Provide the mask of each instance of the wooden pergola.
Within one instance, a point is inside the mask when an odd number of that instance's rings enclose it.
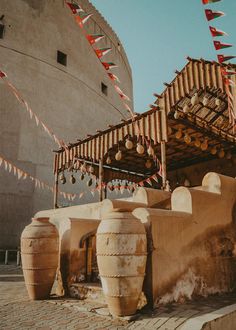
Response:
[[[57,206],[58,176],[61,172],[72,169],[76,160],[94,165],[95,174],[99,179],[100,187],[100,200],[104,198],[105,193],[102,182],[106,183],[116,178],[129,180],[133,182],[138,182],[158,172],[160,165],[162,169],[162,188],[165,189],[166,185],[167,172],[172,170],[213,159],[218,157],[217,153],[210,152],[210,150],[222,150],[225,155],[236,153],[236,137],[233,130],[233,126],[229,124],[228,101],[226,90],[221,73],[222,66],[228,69],[236,69],[230,65],[220,65],[219,63],[193,59],[189,58],[187,64],[181,72],[176,71],[176,76],[170,84],[165,83],[166,87],[162,94],[158,95],[152,109],[131,119],[122,122],[103,131],[99,131],[95,134],[75,143],[70,143],[68,147],[56,151],[54,162],[55,188],[54,205]],[[127,139],[133,142],[134,148],[126,149],[125,143]],[[136,149],[137,144],[141,144],[144,148],[144,153],[140,154]],[[116,160],[115,156],[119,150],[122,154],[121,160]],[[153,152],[150,153],[150,147]],[[108,157],[111,163],[107,161]]]

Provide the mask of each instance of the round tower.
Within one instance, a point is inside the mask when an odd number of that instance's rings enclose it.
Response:
[[[87,0],[78,1],[85,11],[94,15],[87,21],[83,31],[77,24],[64,0],[21,0],[15,1],[1,0],[0,15],[2,27],[0,33],[0,69],[6,73],[9,80],[16,87],[38,117],[61,139],[67,142],[73,142],[77,139],[96,132],[96,129],[104,129],[109,124],[116,124],[121,118],[121,113],[128,116],[122,101],[114,88],[113,84],[85,36],[84,31],[90,34],[102,34],[106,36],[97,44],[97,48],[111,47],[112,51],[102,59],[106,62],[114,62],[118,67],[114,69],[114,74],[120,77],[122,90],[132,99],[132,76],[130,66],[120,40],[110,26],[92,4]],[[53,160],[52,150],[58,148],[45,131],[32,120],[24,107],[16,98],[2,81],[0,81],[0,156],[24,171],[52,186],[53,182],[52,166]],[[18,245],[20,233],[31,217],[37,210],[51,208],[53,203],[52,192],[46,189],[39,189],[34,182],[27,178],[18,180],[16,176],[4,170],[2,165],[0,172],[0,247],[12,247]],[[80,202],[89,202],[88,196]]]

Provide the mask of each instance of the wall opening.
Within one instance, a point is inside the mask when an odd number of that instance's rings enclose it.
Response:
[[[102,81],[101,85],[101,89],[102,93],[106,95],[107,97],[108,93],[108,89],[107,85],[105,85]]]
[[[60,51],[57,51],[57,62],[65,66],[67,66],[67,54],[64,53]]]
[[[0,39],[3,39],[4,35],[5,25],[3,25],[0,21]]]

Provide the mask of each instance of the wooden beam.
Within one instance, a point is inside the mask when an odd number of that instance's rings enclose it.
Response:
[[[165,141],[161,141],[161,156],[162,172],[162,189],[164,190],[166,187],[167,172],[166,171],[166,143]]]

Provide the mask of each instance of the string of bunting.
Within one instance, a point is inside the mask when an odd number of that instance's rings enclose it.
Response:
[[[7,74],[0,69],[0,78],[11,92],[14,95],[21,105],[23,105],[29,115],[31,120],[33,119],[35,121],[36,125],[37,126],[41,126],[43,129],[48,135],[59,147],[63,147],[67,149],[67,147],[64,141],[59,139],[53,131],[41,120],[39,116],[35,114],[31,108],[28,103],[23,97],[18,90],[13,84],[9,82],[7,75]]]
[[[236,73],[236,71],[226,70],[222,64],[221,70],[222,78],[225,85],[228,100],[229,122],[233,127],[235,131],[236,124],[236,114],[234,98],[232,93],[232,89],[235,88],[235,84],[232,78]],[[227,33],[214,27],[209,25],[209,29],[213,40],[213,44],[216,51],[220,51],[222,49],[229,48],[233,46],[232,44],[222,42],[213,38],[228,36]],[[225,16],[225,13],[221,11],[215,11],[211,9],[205,9],[205,13],[207,21],[209,22],[215,19]],[[223,54],[217,54],[218,63],[223,64],[232,59],[236,58],[236,56],[231,56],[233,55],[228,56]],[[202,5],[206,5],[222,1],[220,0],[202,0]]]
[[[34,182],[35,187],[43,190],[46,189],[50,192],[54,194],[54,187],[53,187],[41,180],[31,175],[25,171],[21,169],[8,160],[1,156],[0,157],[0,166],[6,171],[13,174],[19,180],[24,180],[28,179]],[[115,190],[116,192],[120,191],[122,195],[126,188],[129,192],[133,192],[138,186],[144,186],[145,182],[152,186],[151,179],[158,183],[158,178],[156,174],[154,174],[148,178],[137,183],[134,183],[130,185],[126,185],[107,183],[101,183],[103,188],[107,187],[111,191]],[[101,190],[101,185],[97,185],[89,191],[84,191],[79,194],[73,193],[69,193],[59,190],[58,192],[64,199],[68,199],[69,201],[73,201],[77,198],[81,199],[84,195],[90,193],[95,196],[96,191]]]
[[[120,83],[120,79],[114,74],[110,70],[118,66],[114,63],[105,61],[105,63],[102,58],[112,50],[111,48],[93,48],[97,43],[105,37],[104,35],[100,34],[88,34],[84,29],[84,25],[93,14],[85,13],[84,9],[74,1],[73,2],[65,1],[75,19],[76,22],[82,30],[86,38],[93,49],[96,55],[105,69],[108,76],[113,83],[115,90],[118,94],[122,100],[125,108],[131,115],[133,118],[135,115],[133,111],[130,107],[125,101],[130,101],[130,99],[122,90],[116,83]]]
[[[97,43],[105,37],[104,35],[100,34],[87,34],[84,28],[84,25],[93,14],[85,13],[84,9],[80,5],[74,1],[69,1],[65,0],[66,5],[68,6],[74,19],[81,29],[82,32],[85,36],[104,68],[108,76],[112,82],[115,90],[123,102],[124,108],[130,113],[131,117],[134,122],[134,126],[138,140],[140,139],[141,131],[138,122],[135,121],[135,113],[127,103],[127,102],[131,101],[130,99],[116,83],[121,83],[119,78],[110,70],[119,66],[112,62],[103,62],[102,57],[109,53],[112,49],[110,47],[106,48],[93,48]],[[150,142],[143,136],[143,140],[149,147]],[[122,113],[117,109],[122,116],[125,120],[125,118]]]
[[[35,188],[44,189],[42,190],[46,189],[52,193],[54,192],[54,188],[43,181],[31,175],[30,174],[14,165],[13,163],[6,159],[2,156],[0,156],[0,167],[3,167],[7,172],[11,173],[15,176],[16,176],[18,180],[22,180],[29,179],[34,182],[34,183]],[[58,193],[66,199],[73,201],[78,195],[79,198],[79,194],[68,193],[61,191]]]

